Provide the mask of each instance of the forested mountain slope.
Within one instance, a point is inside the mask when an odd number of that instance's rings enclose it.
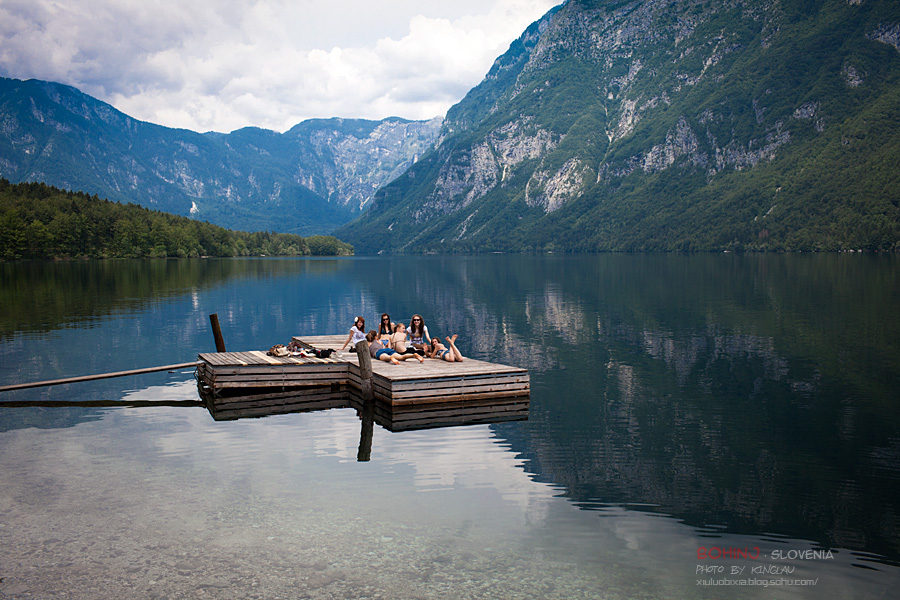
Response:
[[[495,63],[483,82],[447,113],[439,144],[402,176],[378,192],[369,211],[334,233],[363,252],[494,251],[785,250],[900,249],[900,5],[895,0],[653,0],[607,1],[571,0],[532,25]]]
[[[0,261],[26,259],[143,258],[166,258],[258,256],[353,255],[352,247],[330,236],[315,235],[305,238],[295,234],[233,231],[209,223],[146,208],[133,204],[124,204],[35,182],[14,184],[0,177]]]

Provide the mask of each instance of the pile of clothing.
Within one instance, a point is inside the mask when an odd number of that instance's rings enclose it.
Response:
[[[281,357],[286,357],[290,356],[297,357],[313,357],[327,359],[336,351],[333,349],[321,349],[304,346],[292,340],[287,346],[280,344],[275,345],[268,350],[266,354],[270,356]]]

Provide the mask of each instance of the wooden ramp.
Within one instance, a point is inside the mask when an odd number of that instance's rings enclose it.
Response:
[[[227,403],[229,397],[260,396],[290,392],[316,400],[361,389],[360,371],[356,354],[348,351],[333,354],[329,359],[294,357],[271,357],[260,351],[200,354],[197,378],[200,385],[205,386],[217,405]],[[397,365],[381,361],[372,361],[374,397],[393,406],[468,402],[527,397],[530,393],[530,382],[527,370],[519,368],[470,359],[457,363],[427,358],[423,364],[410,359]],[[340,350],[346,336],[295,336],[294,341],[311,348]]]

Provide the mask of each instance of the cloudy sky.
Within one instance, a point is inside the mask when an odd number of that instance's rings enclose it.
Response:
[[[251,125],[282,131],[307,118],[340,116],[378,119],[393,115],[419,120],[441,115],[484,77],[492,63],[527,26],[563,0],[339,0],[329,3],[315,0],[0,0],[0,76],[24,79],[34,78],[70,84],[140,120],[200,131],[229,131]]]

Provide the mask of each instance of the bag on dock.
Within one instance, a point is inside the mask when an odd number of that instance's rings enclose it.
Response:
[[[267,355],[281,357],[289,356],[290,352],[285,345],[281,344],[277,344],[272,347],[267,351]]]

